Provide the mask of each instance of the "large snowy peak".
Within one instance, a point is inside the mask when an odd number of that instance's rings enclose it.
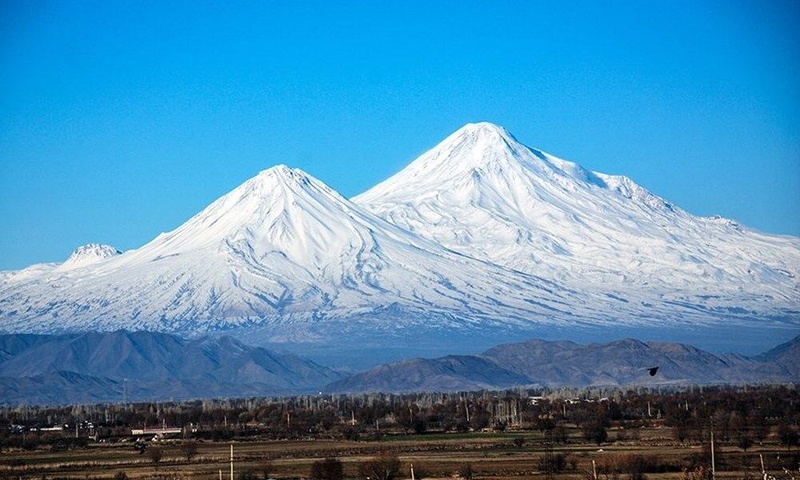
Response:
[[[523,146],[503,128],[489,123],[477,123],[464,126],[391,178],[352,200],[393,223],[459,251],[501,263],[523,271],[540,272],[537,265],[551,260],[574,255],[576,249],[595,243],[597,233],[603,235],[608,221],[617,221],[613,214],[619,212],[619,203],[636,195],[651,205],[667,205],[631,182],[611,177],[616,188],[612,189],[603,178],[575,164]],[[616,211],[598,211],[597,202],[615,204]],[[637,230],[639,223],[628,230]]]
[[[796,309],[800,295],[800,241],[796,238],[765,235],[740,227],[733,222],[692,216],[625,177],[593,172],[571,162],[522,145],[503,128],[489,123],[467,124],[393,176],[352,200],[392,223],[464,254],[583,289],[621,293],[651,303],[640,295],[663,298],[664,293],[678,302],[712,296],[775,305]]]

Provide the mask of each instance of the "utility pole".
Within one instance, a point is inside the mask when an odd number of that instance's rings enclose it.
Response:
[[[714,441],[714,436],[713,427],[712,425],[711,434],[711,466],[712,480],[715,480],[715,462]]]

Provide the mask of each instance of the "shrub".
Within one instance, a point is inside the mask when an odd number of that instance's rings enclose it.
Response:
[[[161,460],[163,456],[163,450],[159,447],[152,447],[147,450],[147,453],[151,461],[157,466]]]
[[[548,474],[551,474],[565,471],[567,463],[565,454],[548,452],[543,455],[539,460],[537,465],[539,470]]]
[[[312,465],[310,477],[315,480],[342,480],[344,476],[343,471],[343,466],[341,461],[335,458],[325,458],[327,459],[315,461]]]
[[[458,475],[461,478],[465,480],[472,480],[475,475],[475,471],[470,463],[465,463],[459,468]]]

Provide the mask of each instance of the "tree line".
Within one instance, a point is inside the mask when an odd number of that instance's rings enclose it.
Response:
[[[423,434],[427,432],[461,432],[489,430],[539,431],[554,443],[569,441],[568,432],[580,432],[585,441],[601,444],[609,440],[609,429],[613,427],[616,440],[634,439],[638,426],[658,424],[669,428],[679,442],[705,442],[713,431],[716,441],[746,449],[771,435],[789,448],[797,446],[800,421],[800,395],[795,385],[777,386],[747,386],[626,389],[554,389],[437,393],[337,395],[324,394],[278,397],[52,406],[8,406],[0,408],[0,446],[31,446],[37,442],[60,441],[71,437],[74,444],[81,444],[87,438],[131,437],[131,430],[162,426],[181,427],[184,437],[226,440],[240,437],[283,438],[319,437],[324,438],[367,439],[389,434]]]

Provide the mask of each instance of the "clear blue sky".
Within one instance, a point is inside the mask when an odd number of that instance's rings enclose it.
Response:
[[[62,261],[78,246],[90,242],[109,243],[123,250],[139,247],[161,232],[171,230],[218,197],[265,168],[282,163],[302,169],[351,197],[394,173],[466,122],[489,121],[503,125],[524,143],[601,172],[628,175],[648,189],[697,215],[720,214],[766,232],[800,235],[800,2],[792,0],[640,1],[547,2],[543,1],[343,1],[221,2],[8,0],[0,3],[0,269],[16,269],[36,262]]]

